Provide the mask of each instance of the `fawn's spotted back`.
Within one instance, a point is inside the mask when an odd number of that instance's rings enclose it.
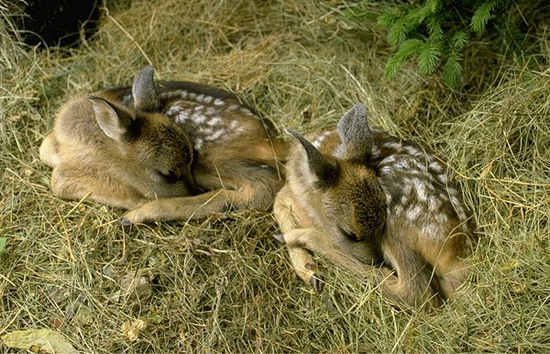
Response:
[[[276,135],[276,131],[270,122],[259,117],[247,106],[239,102],[237,97],[226,92],[208,87],[192,83],[178,82],[179,87],[174,87],[174,82],[167,82],[159,81],[158,94],[160,111],[181,126],[185,130],[192,142],[194,149],[199,153],[203,148],[207,148],[212,145],[223,144],[228,141],[243,135],[250,134],[250,130],[257,129],[258,122],[262,123],[268,134]],[[134,104],[132,94],[125,94],[122,99],[123,103],[130,106]]]
[[[390,215],[407,219],[411,222],[421,221],[425,230],[425,236],[437,237],[441,225],[445,224],[451,217],[457,217],[465,231],[470,234],[472,230],[467,220],[467,213],[458,191],[450,179],[445,167],[430,152],[414,143],[402,141],[377,128],[371,128],[374,138],[371,152],[366,164],[375,170],[386,197],[386,204]],[[322,152],[332,154],[340,143],[340,137],[336,131],[328,131],[314,134],[311,138],[314,145]]]

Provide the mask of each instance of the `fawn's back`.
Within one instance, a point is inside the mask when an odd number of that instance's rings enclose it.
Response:
[[[402,240],[406,240],[408,246],[416,251],[432,264],[437,264],[446,257],[441,257],[442,246],[451,247],[462,256],[466,256],[469,237],[472,233],[471,223],[468,219],[467,210],[462,201],[458,190],[449,176],[445,167],[432,153],[416,144],[400,140],[379,129],[371,129],[373,138],[372,150],[364,164],[373,169],[384,192],[387,211],[387,234],[399,234]],[[340,138],[336,130],[312,136],[313,143],[323,154],[333,155],[340,144]],[[447,239],[450,234],[457,235],[451,240]],[[457,244],[452,247],[450,243]]]

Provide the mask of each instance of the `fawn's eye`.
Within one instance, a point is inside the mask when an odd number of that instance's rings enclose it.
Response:
[[[179,178],[174,170],[171,170],[167,172],[169,173],[164,173],[160,171],[156,170],[157,174],[160,176],[163,181],[169,184],[171,184],[176,183],[179,179]]]
[[[352,232],[347,231],[342,228],[338,226],[338,228],[341,234],[342,234],[351,241],[358,242],[356,241],[360,241],[360,239]]]

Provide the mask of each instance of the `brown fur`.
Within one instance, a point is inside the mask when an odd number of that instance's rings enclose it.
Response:
[[[137,223],[157,220],[190,219],[224,211],[227,207],[270,209],[275,194],[283,184],[278,161],[286,154],[286,145],[274,138],[274,129],[270,122],[255,115],[231,93],[194,83],[153,81],[153,67],[146,67],[137,75],[132,88],[124,87],[100,91],[91,96],[72,99],[61,108],[56,118],[53,131],[44,139],[40,149],[41,160],[52,167],[52,189],[56,195],[68,199],[92,199],[109,205],[130,209],[123,217],[123,223]],[[189,120],[175,121],[174,110],[182,108],[211,110],[215,116],[202,124]],[[238,126],[238,130],[229,131],[218,138],[211,134],[201,134],[203,126],[211,130],[213,122],[223,127]],[[207,117],[206,112],[199,120]]]
[[[463,206],[457,191],[447,180],[447,176],[432,155],[413,145],[403,143],[381,131],[368,129],[365,108],[358,105],[340,119],[337,131],[319,136],[315,140],[319,149],[297,134],[292,133],[298,140],[291,150],[287,167],[287,182],[276,197],[274,208],[275,215],[283,233],[276,237],[286,243],[292,263],[299,277],[319,291],[323,287],[308,250],[325,256],[335,263],[362,274],[374,274],[384,293],[399,302],[415,306],[426,304],[430,306],[439,305],[442,299],[451,297],[466,277],[467,271],[462,259],[469,254],[468,237],[471,233]]]

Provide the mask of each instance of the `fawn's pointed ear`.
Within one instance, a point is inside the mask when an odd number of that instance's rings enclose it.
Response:
[[[337,131],[342,142],[335,152],[335,156],[346,160],[363,161],[369,157],[373,146],[373,136],[368,124],[366,116],[366,107],[362,105],[358,104],[342,116],[337,125]]]
[[[134,106],[136,110],[148,112],[155,112],[160,106],[160,101],[154,79],[154,66],[145,66],[135,77],[132,87],[132,94],[134,101]]]
[[[321,153],[316,147],[298,133],[287,128],[286,131],[299,141],[306,153],[309,171],[314,178],[312,182],[314,183],[316,187],[323,189],[329,187],[335,183],[338,177],[339,168],[335,162],[329,160],[324,156]]]
[[[92,105],[96,120],[101,130],[109,137],[117,141],[121,142],[127,137],[131,130],[134,119],[133,115],[125,109],[100,97],[94,96],[89,96],[88,98]]]

